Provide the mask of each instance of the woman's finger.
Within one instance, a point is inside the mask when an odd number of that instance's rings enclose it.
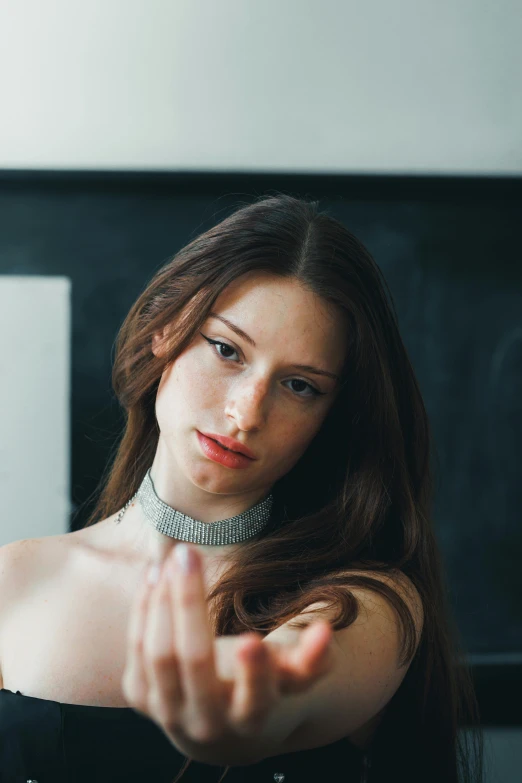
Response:
[[[229,710],[229,720],[239,734],[250,736],[261,730],[268,714],[279,700],[280,694],[277,675],[270,651],[263,643],[261,637],[249,636],[248,644],[244,644],[239,650],[237,656],[238,668]]]
[[[312,623],[304,629],[296,645],[288,649],[282,648],[278,653],[281,678],[281,690],[282,694],[297,693],[307,688],[316,680],[328,672],[331,667],[332,659],[331,645],[332,631],[330,624],[323,620],[319,620]]]
[[[297,665],[302,667],[303,675],[313,677],[321,671],[328,657],[332,635],[332,630],[330,624],[323,620],[313,622],[307,627],[300,639],[296,653]],[[301,657],[299,662],[299,650],[301,650]]]
[[[144,661],[149,689],[148,696],[148,709],[151,715],[165,727],[174,727],[180,718],[183,700],[183,688],[178,664],[174,625],[175,621],[170,585],[165,562],[161,566],[158,582],[151,595],[144,644]]]
[[[217,676],[214,648],[214,639],[209,619],[206,592],[199,553],[193,547],[187,547],[188,559],[177,559],[180,552],[177,546],[174,555],[169,558],[168,571],[172,587],[173,607],[176,629],[176,643],[180,676],[183,686],[184,708],[184,729],[195,739],[202,741],[210,741],[221,735],[226,725],[226,719],[224,714],[224,689]]]

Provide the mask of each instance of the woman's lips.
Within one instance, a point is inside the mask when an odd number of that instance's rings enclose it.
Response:
[[[252,464],[255,461],[242,454],[226,449],[215,441],[208,437],[197,431],[198,440],[203,453],[211,460],[230,468],[238,469],[245,468]]]
[[[257,459],[256,455],[244,444],[241,443],[235,439],[225,435],[222,435],[211,432],[201,433],[206,437],[216,442],[227,450],[237,452],[246,456],[252,459]]]

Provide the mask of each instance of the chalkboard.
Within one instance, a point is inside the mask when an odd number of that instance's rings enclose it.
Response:
[[[72,279],[72,500],[76,511],[70,529],[81,527],[92,507],[90,500],[123,422],[110,385],[113,342],[126,313],[151,276],[183,245],[228,215],[239,204],[265,192],[281,191],[317,200],[365,244],[384,273],[394,298],[402,336],[419,380],[434,435],[436,483],[435,526],[444,559],[455,615],[480,688],[482,720],[491,723],[520,723],[522,652],[522,256],[520,237],[522,222],[522,178],[468,177],[335,176],[299,175],[0,171],[0,273],[18,275],[64,275]],[[497,686],[502,681],[509,693]]]

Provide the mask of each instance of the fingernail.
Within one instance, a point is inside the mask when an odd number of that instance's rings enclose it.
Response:
[[[147,574],[147,580],[148,584],[153,585],[157,584],[160,575],[161,569],[160,563],[154,561],[149,567]]]
[[[184,544],[179,544],[176,546],[175,555],[176,563],[180,568],[183,573],[187,574],[195,570],[196,560],[193,550],[188,546]]]

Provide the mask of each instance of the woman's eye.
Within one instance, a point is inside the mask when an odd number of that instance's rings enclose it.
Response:
[[[225,343],[217,341],[209,340],[210,343],[216,346],[218,346],[216,350],[217,350],[218,354],[219,357],[225,359],[230,359],[230,356],[224,356],[221,352],[221,347],[225,347],[224,348],[232,351],[232,352],[237,354],[237,351],[236,351],[229,345]]]
[[[209,338],[200,333],[203,338],[210,344],[213,346],[213,351],[217,354],[219,358],[225,361],[229,361],[231,356],[224,356],[221,352],[221,347],[229,350],[236,354],[238,353],[233,347],[226,343]],[[301,379],[296,378],[290,380],[289,383],[293,383],[304,384],[312,393],[308,395],[299,394],[294,388],[293,390],[297,396],[302,397],[319,396],[324,395],[309,383]]]

